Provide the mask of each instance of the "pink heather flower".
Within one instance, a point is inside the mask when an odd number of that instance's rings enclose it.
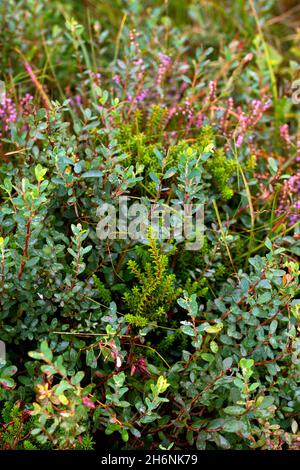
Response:
[[[229,121],[232,110],[233,112],[234,105],[234,101],[232,97],[229,97],[227,101],[227,105],[225,110],[221,118],[220,119],[220,127],[222,128],[223,134],[224,135],[228,134],[227,133],[227,129],[229,125]]]
[[[95,73],[92,74],[92,75],[94,79],[100,80],[101,78],[101,73],[97,72]]]
[[[134,29],[129,32],[129,34],[130,42],[132,47],[134,47],[138,49],[139,48],[138,44],[136,40],[136,30]]]
[[[139,58],[133,62],[135,64],[133,65],[140,66],[144,64],[144,60],[141,58]]]
[[[184,103],[182,114],[184,115],[188,118],[188,122],[189,126],[191,126],[193,119],[194,115],[192,105],[189,99],[186,99]]]
[[[145,100],[148,94],[148,90],[146,89],[144,90],[142,90],[136,97],[136,102],[141,102]]]
[[[300,142],[298,139],[297,144],[297,148],[296,161],[299,162],[300,162]]]
[[[172,61],[171,57],[166,55],[160,52],[159,57],[160,62],[158,68],[158,72],[156,82],[157,85],[160,86],[162,82],[164,77],[171,66],[172,65]]]
[[[96,407],[94,402],[89,398],[85,396],[82,398],[82,402],[84,405],[85,406],[91,409],[95,409]]]
[[[172,118],[176,113],[176,106],[172,106],[169,110],[166,120],[166,124],[169,123]]]
[[[249,114],[247,115],[242,111],[241,107],[237,107],[238,123],[239,123],[238,130],[238,136],[236,144],[238,148],[242,143],[244,139],[247,132],[252,128],[260,121],[263,116],[265,111],[269,108],[271,103],[270,100],[265,101],[263,100],[253,100],[251,104],[251,108]]]
[[[299,213],[300,205],[300,196],[299,198],[300,190],[300,170],[294,175],[292,175],[289,179],[284,181],[280,203],[278,209],[278,215],[287,214],[288,221],[288,225],[291,226],[295,224],[300,221],[300,211]]]
[[[285,124],[280,126],[280,135],[282,139],[285,143],[288,148],[290,145],[290,141],[289,128],[288,124]]]
[[[196,117],[196,125],[199,129],[200,128],[203,126],[204,118],[203,114],[200,112],[199,112]]]
[[[0,124],[2,121],[2,131],[5,131],[4,132],[8,130],[10,124],[15,122],[17,118],[17,112],[15,103],[13,102],[11,98],[4,94],[1,96],[0,103]],[[2,137],[2,133],[0,133],[0,137]]]
[[[244,57],[243,62],[246,63],[250,62],[253,58],[253,53],[249,52],[251,53],[249,53]]]
[[[81,96],[78,94],[76,95],[75,95],[74,99],[76,104],[79,106],[80,106],[82,102],[81,100]]]
[[[209,97],[210,101],[213,101],[216,97],[216,89],[217,85],[216,81],[210,81],[209,84]]]
[[[115,74],[112,80],[119,85],[121,84],[121,80],[120,76],[116,74],[116,76]]]
[[[68,100],[71,106],[76,107],[77,107],[81,106],[82,102],[81,96],[78,94],[76,94],[73,99],[71,96]]]
[[[160,53],[159,56],[160,63],[166,67],[169,67],[172,63],[172,58],[169,56],[162,53]]]
[[[238,135],[236,142],[236,147],[239,148],[240,148],[242,144],[244,139],[243,135],[239,134],[241,135]]]
[[[20,100],[20,111],[23,116],[28,116],[33,113],[34,108],[31,102],[33,100],[33,96],[28,93]]]

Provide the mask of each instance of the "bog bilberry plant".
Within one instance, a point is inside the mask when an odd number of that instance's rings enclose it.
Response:
[[[92,449],[99,445],[109,449],[299,449],[300,315],[299,263],[300,251],[300,187],[299,164],[300,152],[297,107],[291,98],[290,87],[300,70],[295,60],[297,41],[295,25],[277,18],[276,2],[225,2],[216,9],[214,3],[189,1],[179,9],[179,0],[168,2],[106,1],[95,3],[28,1],[18,3],[8,0],[0,11],[0,80],[6,85],[0,89],[0,336],[6,355],[0,362],[0,449]],[[198,207],[202,208],[198,232],[191,234]],[[119,204],[125,200],[131,203],[125,208]],[[187,232],[181,231],[187,218]]]

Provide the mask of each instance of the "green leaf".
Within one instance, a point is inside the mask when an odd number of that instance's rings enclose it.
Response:
[[[155,181],[153,182],[157,185],[159,185],[159,179],[157,175],[153,172],[152,171],[149,175],[152,181]]]
[[[63,364],[63,356],[58,356],[54,363],[54,365],[57,370],[62,376],[66,376],[67,374],[66,370]]]
[[[260,384],[258,382],[254,382],[256,383],[251,384],[248,389],[250,391],[248,392],[252,392],[254,391],[258,388]]]
[[[225,358],[222,363],[224,371],[225,370],[230,369],[232,365],[233,361],[232,357],[227,357],[229,358]]]
[[[210,325],[205,328],[205,331],[210,334],[215,334],[219,333],[222,329],[223,327],[223,323],[219,323],[215,325]]]
[[[50,365],[45,365],[41,366],[41,371],[46,374],[49,375],[55,375],[56,373],[56,372],[55,368]]]
[[[34,359],[40,360],[44,360],[45,358],[44,354],[40,352],[36,351],[30,351],[29,350],[28,355]]]
[[[207,427],[208,430],[212,430],[217,429],[222,427],[224,423],[224,419],[222,418],[219,418],[212,420]]]
[[[239,378],[235,378],[233,382],[236,387],[237,387],[241,390],[243,390],[245,386],[244,382]]]
[[[231,415],[240,415],[244,413],[246,409],[240,406],[229,406],[224,409],[224,411],[225,413]]]
[[[273,247],[272,244],[272,243],[268,237],[265,242],[265,245],[271,252]]]
[[[56,390],[54,392],[56,396],[58,396],[64,393],[64,391],[68,390],[69,389],[73,389],[73,388],[67,381],[63,379],[54,389]]]
[[[30,433],[31,433],[31,435],[35,436],[39,434],[40,434],[41,430],[41,428],[36,428],[32,429]]]
[[[278,325],[278,321],[277,320],[273,320],[270,325],[270,334],[276,333],[275,332],[276,330]]]
[[[258,303],[261,305],[270,301],[272,297],[272,294],[270,292],[266,292],[258,296]]]
[[[84,372],[80,371],[76,373],[76,375],[71,378],[71,383],[74,385],[78,385],[80,383],[84,376],[85,375]]]
[[[211,341],[210,343],[210,347],[211,351],[215,354],[217,353],[219,349],[218,345],[215,341]]]
[[[167,381],[164,376],[160,375],[158,379],[156,386],[158,395],[159,394],[164,393],[169,386],[170,385]]]
[[[195,331],[193,327],[189,325],[182,325],[180,328],[183,333],[189,336],[195,336]]]
[[[62,394],[59,394],[58,397],[59,400],[62,404],[67,405],[69,402],[66,396]]]
[[[103,176],[103,172],[102,171],[94,170],[90,170],[83,173],[82,173],[81,177],[84,178],[98,178]]]
[[[35,175],[38,182],[42,182],[44,179],[45,174],[47,173],[47,169],[42,167],[39,163],[35,168]]]
[[[249,359],[244,358],[240,359],[239,364],[240,368],[248,370],[252,368],[254,364],[254,360],[253,359]]]
[[[89,368],[90,367],[94,369],[97,368],[97,359],[94,353],[93,349],[88,349],[86,352],[86,364]]]
[[[230,444],[226,438],[220,434],[218,433],[213,433],[213,438],[217,446],[223,449],[230,449]]]
[[[6,378],[7,376],[9,377],[13,375],[17,372],[17,367],[15,366],[10,366],[6,367],[0,371],[1,375],[5,376]]]
[[[47,361],[51,362],[53,357],[52,352],[48,345],[47,341],[42,341],[40,348],[41,352],[44,356],[44,357]]]
[[[78,258],[78,255],[72,248],[68,247],[67,250],[71,255],[72,256],[76,259]]]
[[[163,177],[163,179],[167,179],[173,176],[177,171],[178,170],[174,167],[168,169]]]
[[[200,356],[201,358],[207,362],[212,362],[214,360],[214,356],[212,354],[208,353],[202,353]]]
[[[241,432],[245,427],[244,423],[242,421],[234,419],[229,419],[231,420],[226,420],[223,426],[223,430],[226,432],[233,433]]]
[[[274,175],[277,173],[278,169],[278,164],[277,160],[273,159],[275,158],[269,157],[268,159],[269,167],[271,174]]]
[[[298,430],[298,424],[296,420],[293,420],[292,423],[291,428],[293,433],[296,434]]]
[[[128,441],[129,437],[128,431],[125,429],[123,429],[121,434],[122,438],[123,441],[126,442]]]
[[[124,400],[118,401],[120,400],[114,400],[115,407],[116,406],[123,408],[130,407],[131,405],[128,401]]]
[[[10,388],[14,388],[15,384],[14,380],[8,377],[1,376],[0,379],[0,384],[5,387]]]
[[[259,405],[258,407],[264,409],[268,408],[269,406],[273,405],[274,401],[275,401],[273,396],[268,396],[264,397],[262,401]]]
[[[5,178],[3,184],[4,189],[10,194],[12,190],[12,184],[10,179],[9,178]]]
[[[125,378],[125,374],[124,372],[120,372],[122,373],[116,374],[113,376],[113,380],[117,388],[122,387],[123,383],[124,385]]]
[[[257,288],[270,289],[272,289],[272,286],[269,280],[265,279],[262,280],[258,283]]]

